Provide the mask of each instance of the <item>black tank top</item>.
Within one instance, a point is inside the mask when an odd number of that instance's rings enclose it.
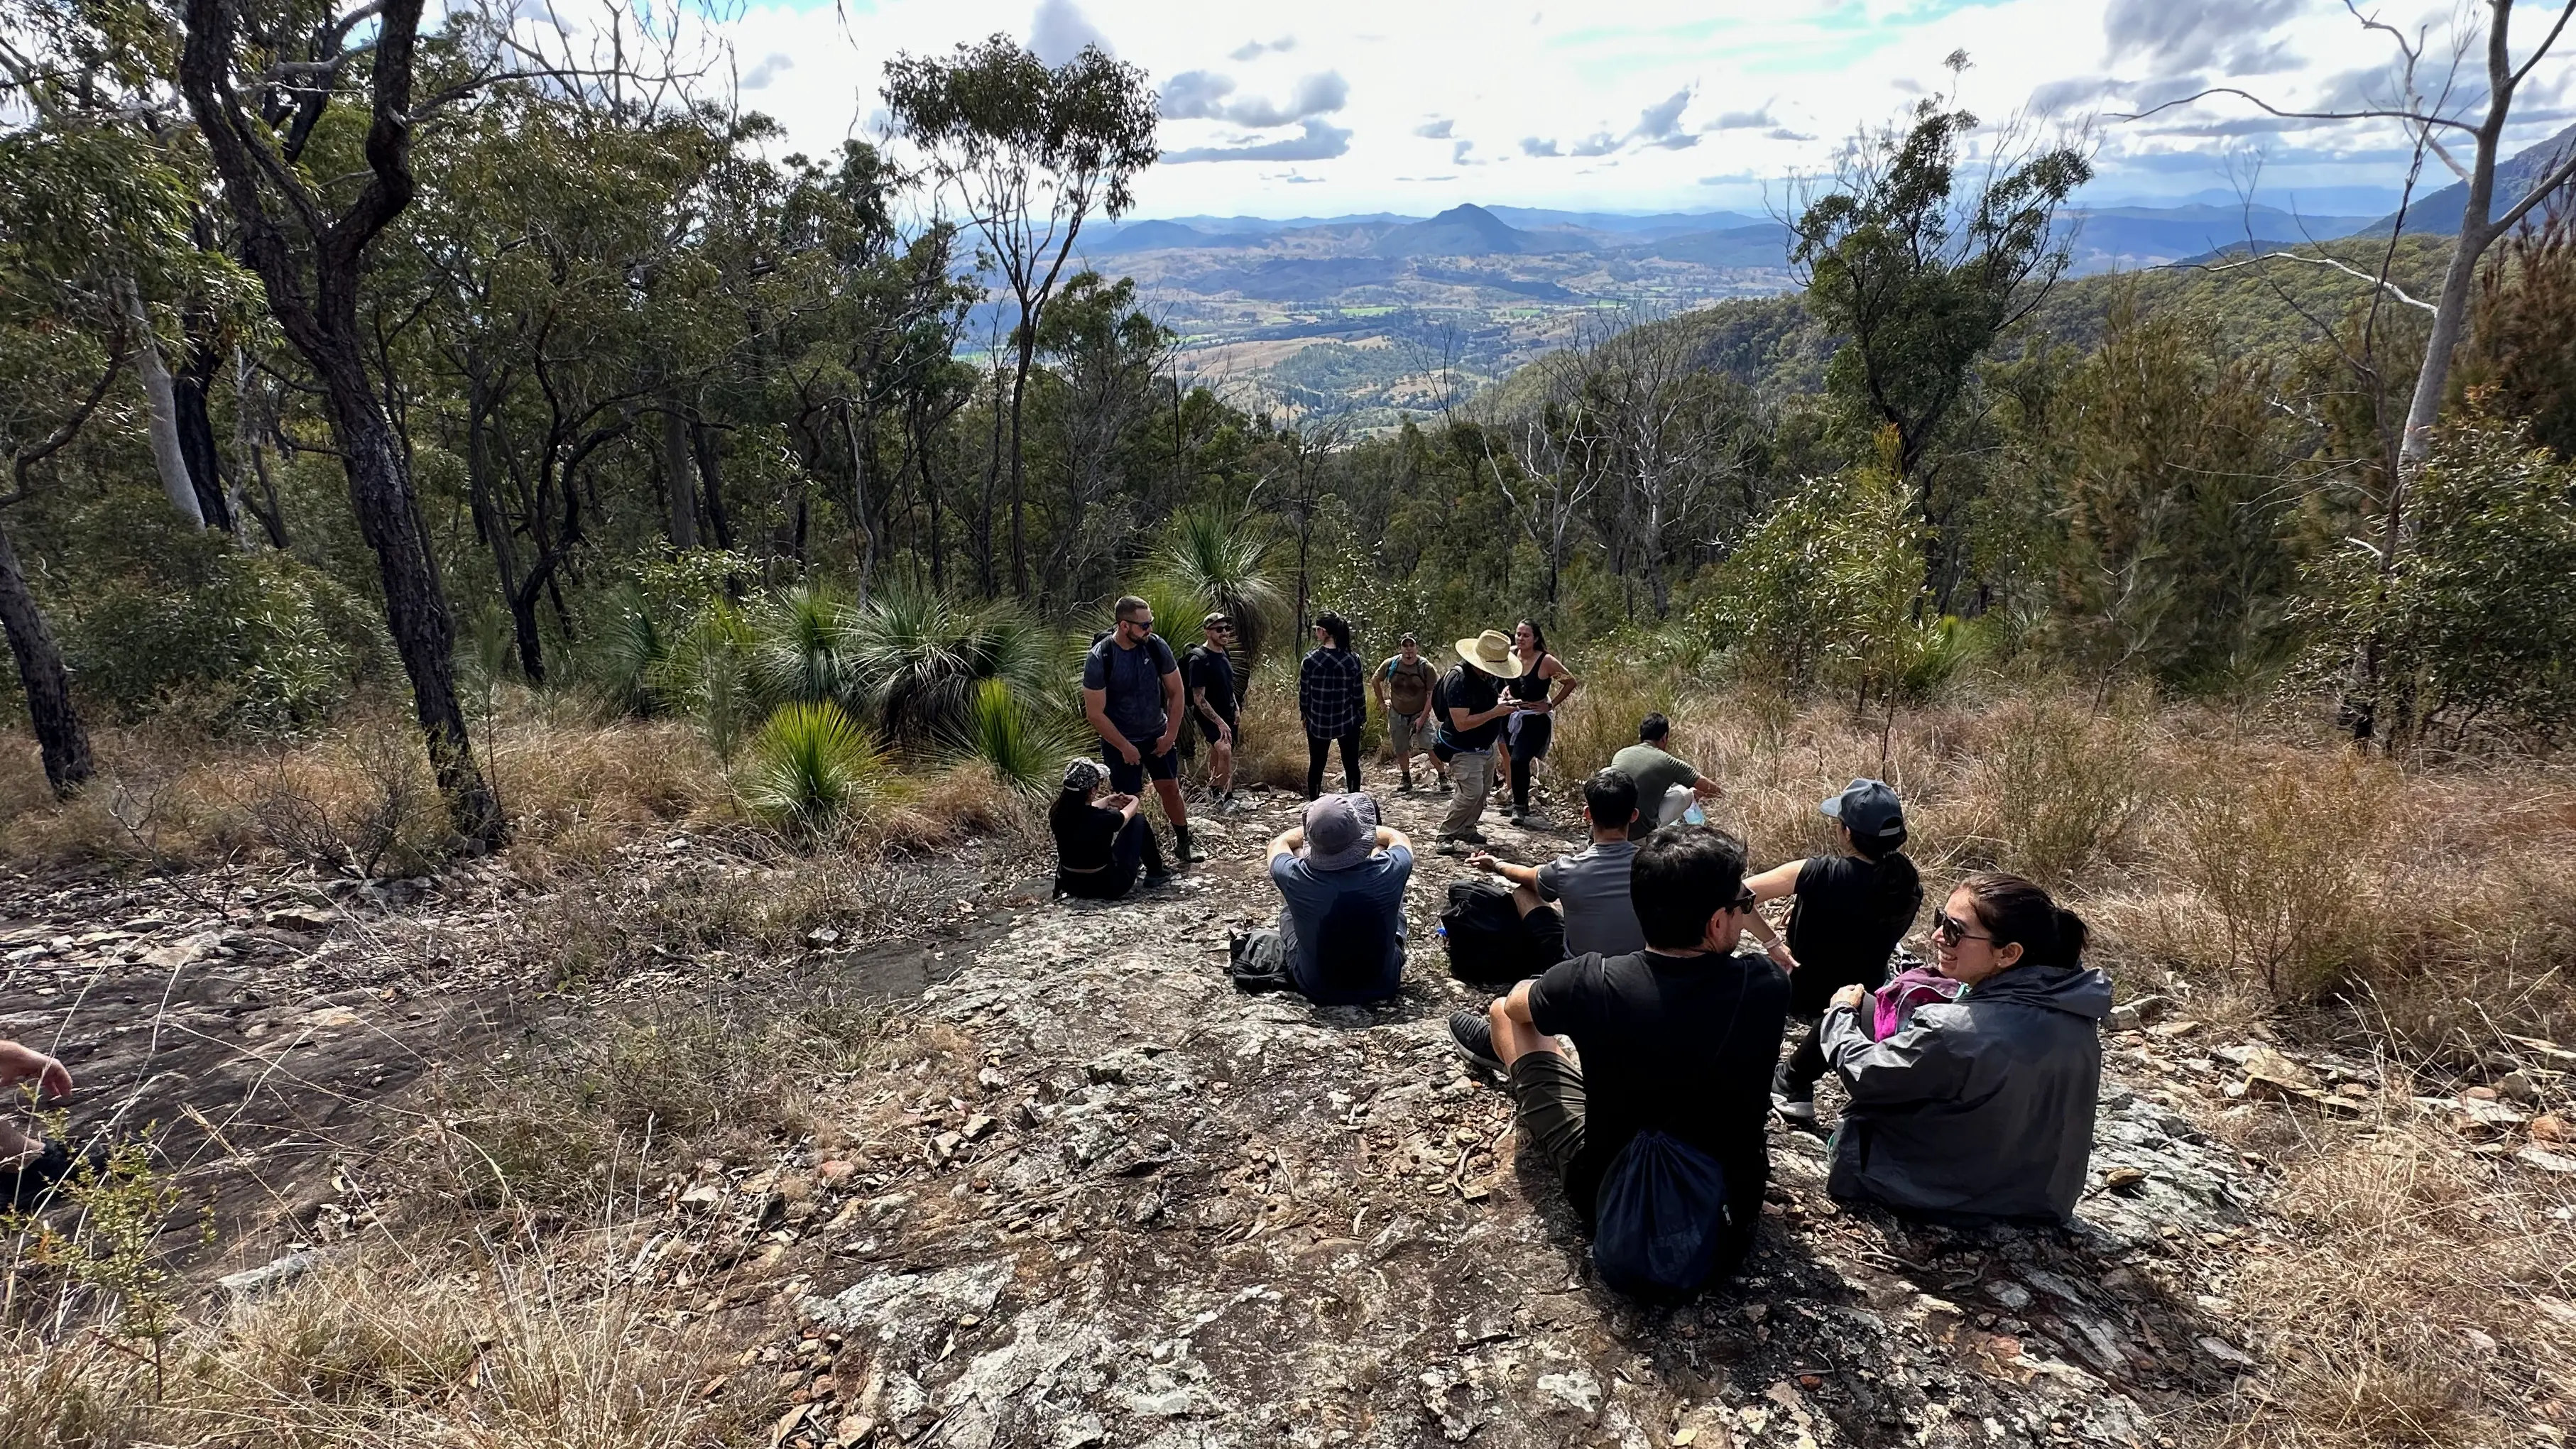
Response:
[[[1514,697],[1526,701],[1536,702],[1546,699],[1552,681],[1541,677],[1538,672],[1552,655],[1543,652],[1538,661],[1520,676],[1505,682],[1505,690]]]

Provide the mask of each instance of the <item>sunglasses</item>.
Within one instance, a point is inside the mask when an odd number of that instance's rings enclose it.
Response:
[[[1741,890],[1731,905],[1731,909],[1738,912],[1751,912],[1758,907],[1758,897],[1749,887]]]
[[[1154,621],[1149,618],[1144,620],[1130,619],[1123,619],[1118,622],[1135,627],[1141,632],[1149,634],[1154,630]]]
[[[1955,947],[1966,940],[1994,941],[1994,936],[1971,933],[1965,923],[1943,912],[1937,912],[1932,932],[1934,938],[1942,944]]]

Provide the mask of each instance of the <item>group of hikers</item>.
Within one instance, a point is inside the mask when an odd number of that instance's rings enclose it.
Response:
[[[1483,1010],[1455,1012],[1448,1025],[1459,1052],[1509,1086],[1520,1137],[1556,1169],[1611,1284],[1646,1296],[1683,1295],[1734,1273],[1749,1249],[1768,1176],[1767,1120],[1816,1127],[1815,1086],[1831,1073],[1847,1098],[1832,1136],[1829,1193],[1940,1221],[2068,1222],[2088,1168],[2110,981],[2083,963],[2087,927],[2028,879],[1986,872],[1958,881],[1933,916],[1931,965],[1899,956],[1926,899],[1898,793],[1882,780],[1858,779],[1821,805],[1840,849],[1752,872],[1742,844],[1701,818],[1722,787],[1672,751],[1670,721],[1649,713],[1631,744],[1583,781],[1584,848],[1532,866],[1496,857],[1476,828],[1496,778],[1509,780],[1512,818],[1528,819],[1530,766],[1549,749],[1552,712],[1581,685],[1531,622],[1458,641],[1455,667],[1434,671],[1411,636],[1373,675],[1406,791],[1417,751],[1452,798],[1437,843],[1507,894],[1520,978]],[[1268,872],[1283,901],[1277,927],[1238,935],[1232,963],[1237,982],[1278,984],[1326,1006],[1384,1000],[1401,988],[1413,844],[1358,787],[1364,671],[1338,614],[1322,613],[1300,674],[1300,713],[1309,738],[1308,802],[1301,823],[1268,841]],[[1203,666],[1232,636],[1224,616],[1210,615],[1187,672],[1153,636],[1150,606],[1128,597],[1085,663],[1084,706],[1103,739],[1103,759],[1070,761],[1053,815],[1063,895],[1113,899],[1169,870],[1135,797],[1154,778],[1184,863],[1205,859],[1190,843],[1172,750],[1184,701],[1212,746],[1211,793],[1225,809],[1239,699],[1231,672]],[[1344,791],[1320,791],[1329,747],[1341,747]],[[1786,932],[1775,932],[1760,907],[1788,900]],[[1450,933],[1451,969],[1460,974],[1461,935]],[[1452,885],[1452,914],[1474,885]]]

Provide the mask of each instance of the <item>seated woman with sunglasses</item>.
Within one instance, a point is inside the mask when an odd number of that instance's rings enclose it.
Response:
[[[1850,1099],[1833,1140],[1828,1192],[1936,1220],[2068,1221],[2086,1183],[2101,1064],[2099,1026],[2112,1004],[2107,976],[2080,963],[2089,932],[2083,922],[2026,879],[2006,874],[1980,874],[1956,887],[1938,916],[1933,934],[1938,970],[1964,987],[1956,1001],[1921,1005],[1903,1031],[1875,1043],[1860,1019],[1862,987],[1847,987],[1834,998],[1820,1030],[1823,1055],[1849,1085]]]

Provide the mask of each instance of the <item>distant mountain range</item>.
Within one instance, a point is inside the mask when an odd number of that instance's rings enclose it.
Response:
[[[1425,219],[1380,214],[1276,221],[1236,217],[1143,220],[1086,234],[1085,250],[1096,258],[1184,250],[1291,252],[1307,256],[1380,259],[1528,257],[1577,253],[1732,270],[1786,268],[1790,234],[1783,222],[1728,212],[1627,215],[1463,205]],[[2062,216],[2081,273],[2151,265],[2220,251],[2249,239],[2269,243],[2333,240],[2363,230],[2371,219],[2357,216],[2302,216],[2267,206],[2224,206],[2197,203],[2171,207],[2125,206],[2070,210]]]
[[[2498,164],[2491,215],[2499,214],[2524,195],[2533,183],[2576,150],[2576,124]],[[2417,199],[2405,212],[2405,232],[2456,234],[2466,210],[2467,183],[2461,181]],[[2393,212],[2372,223],[2365,229],[2374,234],[2387,235],[2397,219]],[[2549,203],[2544,202],[2533,215],[2545,211]]]

